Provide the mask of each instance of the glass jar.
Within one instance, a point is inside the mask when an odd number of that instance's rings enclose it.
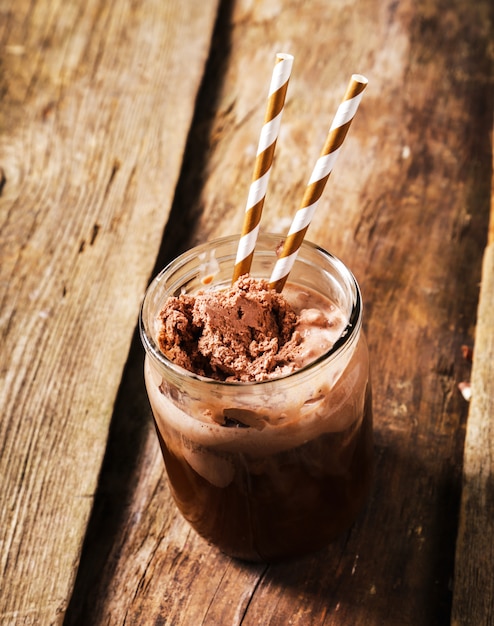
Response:
[[[372,415],[368,350],[362,330],[362,306],[360,290],[354,277],[341,261],[314,244],[303,242],[286,286],[318,292],[340,308],[347,321],[346,330],[331,350],[308,365],[286,376],[260,382],[222,382],[198,376],[172,363],[160,352],[157,341],[159,326],[158,315],[168,297],[209,288],[230,287],[238,240],[233,235],[201,245],[176,258],[151,283],[144,298],[140,318],[140,334],[146,352],[145,381],[173,497],[181,513],[198,533],[229,555],[248,560],[269,562],[319,549],[350,527],[366,501],[372,481],[373,459]],[[255,277],[269,279],[282,236],[259,235],[250,274]]]

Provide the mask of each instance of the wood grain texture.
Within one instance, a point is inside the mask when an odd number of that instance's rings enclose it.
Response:
[[[493,98],[491,34],[493,13],[489,2],[354,0],[341,3],[264,0],[259,2],[241,1],[221,4],[222,27],[216,34],[217,60],[205,85],[174,205],[166,247],[173,229],[188,234],[187,244],[240,231],[275,52],[291,52],[295,59],[261,227],[285,234],[351,73],[360,71],[370,81],[307,237],[337,254],[353,269],[363,289],[365,325],[372,355],[376,438],[376,485],[366,511],[347,535],[317,554],[281,565],[247,566],[224,557],[195,535],[174,509],[151,426],[139,431],[139,450],[133,444],[139,412],[150,421],[149,408],[137,401],[142,356],[136,343],[125,372],[99,498],[92,522],[68,623],[235,624],[252,625],[441,625],[450,623],[455,548],[460,500],[464,435],[468,407],[456,386],[469,373],[460,346],[473,343],[482,259],[487,237],[492,156],[489,138]],[[120,486],[125,504],[115,513],[119,450],[134,467],[133,481]],[[104,561],[97,553],[103,543],[106,549]],[[108,533],[107,514],[114,510]]]
[[[72,588],[105,448],[113,407],[134,330],[140,302],[156,258],[173,195],[216,16],[216,1],[198,8],[194,1],[130,3],[123,0],[107,3],[99,1],[19,0],[2,2],[0,26],[1,57],[0,164],[2,175],[0,213],[0,298],[1,302],[0,465],[0,623],[5,624],[61,624]]]
[[[455,565],[455,577],[452,626],[488,625],[494,623],[494,333],[494,243],[485,250],[472,371],[472,397],[466,432],[463,472],[463,487]]]

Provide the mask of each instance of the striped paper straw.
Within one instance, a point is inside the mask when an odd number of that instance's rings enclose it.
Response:
[[[259,141],[252,180],[249,190],[241,236],[238,247],[234,270],[233,282],[241,275],[249,273],[259,230],[259,224],[261,217],[277,139],[289,80],[293,63],[293,55],[278,53],[270,85],[266,113]]]
[[[281,292],[294,263],[303,240],[342,145],[360,103],[363,92],[369,81],[363,76],[354,74],[351,78],[343,100],[338,108],[320,156],[313,170],[304,194],[300,208],[296,213],[270,278],[270,287]]]

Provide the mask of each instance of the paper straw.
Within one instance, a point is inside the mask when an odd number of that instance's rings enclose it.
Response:
[[[250,271],[254,250],[259,230],[259,226],[272,164],[276,142],[278,137],[286,94],[294,57],[288,54],[277,53],[270,86],[265,117],[259,140],[252,180],[249,190],[241,236],[238,247],[234,270],[233,281]]]
[[[362,98],[362,94],[369,81],[363,76],[354,74],[351,78],[343,100],[338,108],[319,158],[316,163],[304,193],[301,205],[295,215],[270,279],[270,287],[281,292],[294,263],[303,240],[342,145]]]

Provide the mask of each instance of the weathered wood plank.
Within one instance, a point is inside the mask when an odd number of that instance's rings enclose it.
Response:
[[[425,0],[282,3],[271,0],[255,2],[236,1],[231,17],[222,3],[226,19],[218,46],[226,70],[219,94],[205,92],[192,145],[199,146],[204,135],[208,154],[199,149],[190,151],[175,201],[177,230],[197,215],[187,244],[240,230],[274,56],[278,50],[294,53],[295,61],[262,223],[266,230],[286,231],[351,72],[363,72],[371,81],[307,237],[333,251],[353,268],[363,289],[367,332],[372,356],[376,431],[376,485],[369,507],[350,533],[322,552],[297,561],[268,567],[243,565],[222,556],[191,532],[174,510],[152,429],[140,431],[141,450],[131,449],[140,410],[151,423],[142,387],[137,399],[135,380],[142,368],[142,350],[135,344],[124,378],[102,484],[69,623],[135,623],[142,619],[159,624],[244,624],[433,625],[449,623],[467,405],[456,388],[467,372],[460,345],[473,342],[482,254],[486,240],[491,170],[490,128],[492,96],[490,44],[492,21],[489,2]],[[121,485],[127,505],[114,516],[110,534],[105,534],[106,514],[118,504],[111,490],[120,465],[117,449],[135,466],[134,483]],[[105,536],[112,541],[105,564],[96,556]]]
[[[452,622],[454,626],[486,625],[494,623],[494,232],[484,256],[482,278],[471,380],[472,398],[468,418],[465,442],[462,497],[456,553]]]
[[[1,385],[0,390],[0,579],[0,623],[5,624],[60,624],[69,599],[106,444],[106,439],[115,399],[134,330],[139,303],[155,261],[177,181],[197,93],[208,54],[217,8],[215,1],[198,5],[194,0],[146,3],[43,0],[1,2],[0,39],[2,54],[0,164],[2,171],[0,214]]]

